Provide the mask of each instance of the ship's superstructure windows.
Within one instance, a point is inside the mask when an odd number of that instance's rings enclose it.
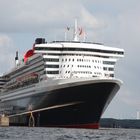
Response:
[[[59,71],[46,71],[46,74],[59,74]]]
[[[107,71],[107,67],[103,67],[103,70]]]
[[[14,72],[11,74],[11,78],[17,78],[17,77],[25,74],[36,73],[39,75],[42,75],[44,71],[44,63],[43,59],[41,55],[36,55],[34,56],[27,61],[25,65],[25,66],[20,68],[20,67]]]
[[[114,71],[114,68],[110,68],[109,66],[108,70],[110,71]]]
[[[103,64],[112,65],[116,64],[114,63],[116,62],[107,61],[103,61]]]
[[[6,75],[10,77],[9,80],[8,84],[14,83],[15,85],[20,87],[21,86],[17,84],[19,79],[25,79],[21,81],[23,86],[30,83],[34,83],[38,82],[38,81],[43,78],[40,77],[45,76],[48,78],[71,78],[76,77],[74,78],[89,77],[100,77],[113,78],[114,76],[114,70],[116,62],[117,61],[119,57],[123,57],[124,52],[122,49],[112,48],[107,47],[100,44],[69,42],[59,42],[45,43],[44,40],[41,44],[41,42],[35,44],[34,49],[34,55],[29,58],[28,59],[25,64],[21,65],[18,65],[16,70],[15,70],[8,75]],[[22,78],[25,77],[27,78]]]
[[[39,50],[44,51],[42,50],[47,51],[78,51],[83,52],[81,51],[90,52],[95,52],[106,53],[119,54],[123,55],[124,53],[122,51],[118,51],[104,50],[96,49],[82,48],[76,48],[78,47],[72,48],[73,47],[69,48],[65,47],[61,48],[47,47],[36,47],[35,50]]]
[[[51,65],[47,64],[46,66],[45,64],[45,68],[59,68],[59,65]]]
[[[110,74],[110,77],[114,77],[114,74]]]
[[[31,85],[39,82],[41,76],[44,75],[44,63],[42,55],[38,54],[36,54],[29,58],[28,59],[25,63],[24,61],[23,64],[18,65],[15,70],[7,74],[9,75],[6,76],[9,76],[9,80],[6,82],[5,87],[4,85],[5,90],[15,90],[19,88],[24,88],[25,86],[29,86]]]
[[[59,59],[51,58],[44,58],[44,61],[53,62],[59,62]]]
[[[2,91],[6,82],[8,81],[8,78],[6,77],[0,76],[0,91]]]
[[[118,57],[122,57],[124,52],[120,49],[111,49],[100,44],[84,43],[66,42],[53,42],[49,44],[47,43],[46,45],[42,44],[36,45],[35,50],[36,53],[44,53],[47,57],[43,59],[46,63],[46,65],[53,65],[55,66],[45,66],[46,71],[57,71],[55,70],[62,71],[58,74],[50,75],[47,76],[56,77],[66,78],[77,77],[113,77],[114,73],[114,66]],[[54,65],[59,65],[59,67],[54,67],[56,66]]]

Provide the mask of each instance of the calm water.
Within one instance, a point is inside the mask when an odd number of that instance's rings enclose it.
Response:
[[[136,129],[104,129],[100,128],[99,130],[94,130],[76,129],[72,129],[54,128],[37,128],[19,127],[0,127],[0,140],[140,140],[140,130]]]

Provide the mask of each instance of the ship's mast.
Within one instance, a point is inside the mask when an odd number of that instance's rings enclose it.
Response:
[[[74,41],[79,41],[78,34],[78,28],[77,23],[77,19],[75,19],[75,23],[74,32]]]
[[[19,64],[19,60],[18,55],[18,51],[16,51],[15,64],[17,67]]]

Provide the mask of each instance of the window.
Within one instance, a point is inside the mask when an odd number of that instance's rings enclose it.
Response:
[[[110,74],[110,77],[114,77],[114,74]]]
[[[114,63],[116,62],[107,61],[103,61],[103,64],[112,65],[116,64]]]
[[[45,65],[45,68],[59,68],[59,65],[47,65],[49,64]]]
[[[114,68],[108,68],[109,71],[114,71]]]
[[[53,58],[44,58],[44,61],[53,62],[59,62],[59,59]]]
[[[59,74],[59,71],[46,71],[47,74]]]

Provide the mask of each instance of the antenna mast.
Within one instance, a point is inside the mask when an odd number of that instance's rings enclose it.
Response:
[[[78,34],[78,28],[77,23],[77,19],[75,19],[75,23],[74,32],[74,41],[79,41]]]

